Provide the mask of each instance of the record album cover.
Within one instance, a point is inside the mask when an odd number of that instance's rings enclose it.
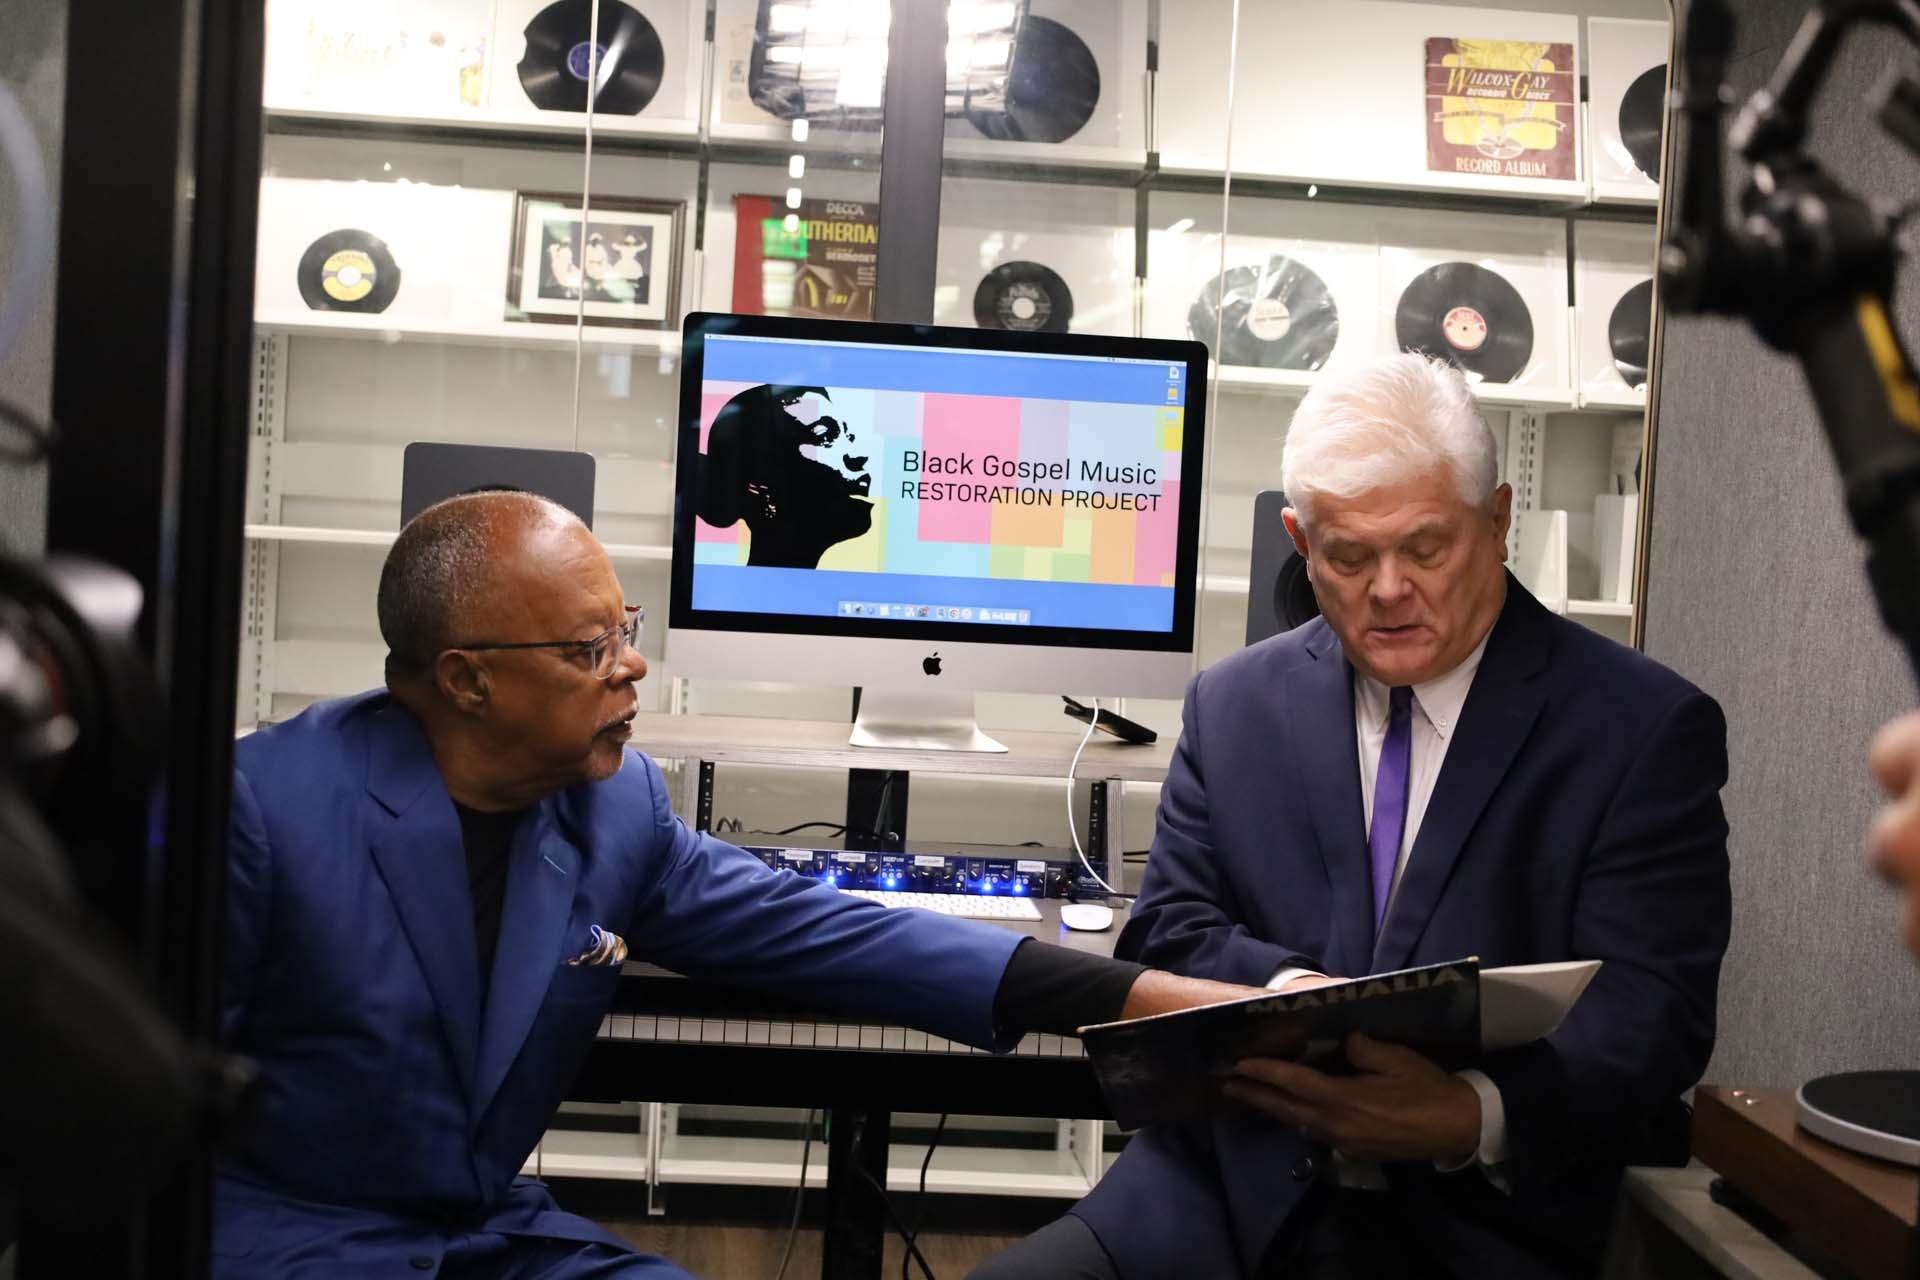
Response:
[[[600,0],[597,29],[591,32],[592,7],[588,0],[494,0],[496,12],[489,70],[489,106],[496,111],[585,113],[588,74],[597,75],[596,116],[613,118],[632,117],[653,121],[698,119],[699,66],[704,42],[703,23],[691,7],[695,0]]]
[[[1572,43],[1444,37],[1426,40],[1427,167],[1432,171],[1451,174],[1547,179],[1576,178],[1576,70]]]
[[[1587,22],[1589,172],[1596,198],[1645,204],[1657,199],[1661,169],[1668,72],[1667,59],[1671,33],[1667,22],[1594,18]]]
[[[1104,1095],[1119,1126],[1128,1130],[1205,1111],[1238,1061],[1252,1057],[1287,1059],[1335,1073],[1346,1069],[1341,1042],[1357,1032],[1414,1049],[1450,1071],[1469,1065],[1482,1046],[1478,960],[1467,959],[1345,981],[1293,993],[1276,993],[1137,1019],[1082,1028],[1080,1033]]]
[[[1572,398],[1568,311],[1569,300],[1566,226],[1558,219],[1435,210],[1419,214],[1381,214],[1379,302],[1386,349],[1417,350],[1455,364],[1476,386],[1525,388],[1553,399]]]
[[[1124,189],[979,180],[944,186],[935,271],[934,323],[1023,331],[1129,333],[1133,332],[1133,196]]]
[[[872,320],[878,243],[878,207],[876,203],[839,199],[803,199],[798,210],[789,210],[780,198],[738,194],[734,199],[737,226],[731,309],[738,313],[864,320]]]
[[[483,105],[491,17],[489,0],[420,0],[402,7],[370,0],[276,0],[269,10],[264,95],[269,106],[365,113],[370,110],[444,112]]]

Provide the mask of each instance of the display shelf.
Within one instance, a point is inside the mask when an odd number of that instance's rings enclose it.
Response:
[[[1060,778],[1077,756],[1079,777],[1153,783],[1164,781],[1173,747],[1166,737],[1149,746],[1095,740],[1082,747],[1077,733],[996,730],[996,736],[1010,749],[1002,753],[851,747],[846,723],[713,715],[677,715],[643,712],[632,723],[631,747],[658,760],[697,760],[719,764],[761,764],[788,767],[889,770],[982,777]]]
[[[579,149],[584,141],[584,120],[474,110],[456,115],[374,113],[285,107],[267,111],[266,130],[274,135],[407,142],[470,147]],[[950,138],[944,151],[948,164],[956,173],[1043,181],[1066,172],[1083,181],[1105,181],[1130,187],[1150,172],[1147,149],[1065,144],[1006,142],[983,138]],[[638,156],[705,154],[716,162],[784,166],[796,147],[788,128],[716,124],[704,137],[695,122],[602,116],[594,120],[595,153]],[[831,168],[869,168],[878,163],[881,134],[819,133],[805,148],[810,165]]]
[[[1629,602],[1587,599],[1569,599],[1566,603],[1566,613],[1571,616],[1631,618],[1634,606]]]
[[[1476,190],[1440,180],[1424,181],[1417,177],[1361,183],[1235,167],[1230,176],[1234,196],[1303,200],[1502,214],[1537,214],[1654,223],[1658,202],[1599,197],[1592,190],[1568,191],[1566,184],[1547,180],[1504,179],[1499,186]],[[1228,176],[1219,161],[1164,152],[1148,181],[1155,190],[1218,194]]]
[[[355,111],[282,105],[266,108],[266,130],[272,134],[453,143],[464,145],[580,147],[587,122],[584,114],[489,110],[476,108],[455,113],[396,113]],[[687,154],[698,152],[700,138],[698,121],[597,114],[593,122],[595,147],[614,153],[657,154],[664,152]]]
[[[643,1133],[549,1129],[522,1167],[522,1174],[543,1178],[572,1177],[614,1180],[645,1181],[649,1178],[646,1137]]]
[[[1311,189],[1320,200],[1511,214],[1542,213],[1653,223],[1658,199],[1619,185],[1571,192],[1563,182],[1506,178],[1484,190],[1414,177],[1365,184],[1238,168],[1230,175],[1236,195],[1305,199]],[[944,150],[947,170],[958,175],[1032,181],[1100,182],[1173,191],[1217,192],[1227,177],[1222,165],[1205,157],[1150,153],[1147,149],[1052,143],[1005,142],[981,138],[948,138]],[[582,120],[474,110],[456,115],[374,113],[283,107],[267,111],[266,130],[277,135],[483,147],[579,148],[585,135]],[[594,125],[595,152],[614,155],[706,155],[715,162],[783,167],[796,147],[786,128],[717,124],[703,137],[695,122],[599,116]],[[811,166],[864,169],[878,164],[880,134],[820,134],[805,148]]]
[[[926,1190],[931,1193],[1032,1196],[1073,1200],[1086,1195],[1092,1184],[1070,1150],[958,1146],[937,1148],[927,1176]],[[675,1135],[664,1137],[654,1181],[662,1185],[794,1186],[799,1180],[802,1149],[801,1140]],[[920,1184],[920,1165],[926,1154],[925,1144],[897,1143],[889,1146],[887,1184],[889,1192],[916,1191]],[[818,1188],[826,1186],[825,1144],[816,1140],[807,1171],[807,1187]]]
[[[1592,205],[1597,209],[1607,209],[1637,215],[1633,220],[1652,221],[1657,211],[1660,196],[1657,191],[1647,191],[1643,185],[1596,180],[1593,185]]]
[[[1300,396],[1311,388],[1316,376],[1313,372],[1228,365],[1211,367],[1210,375],[1221,389],[1282,396]],[[1534,407],[1556,409],[1576,408],[1576,399],[1571,389],[1563,387],[1514,386],[1509,384],[1479,383],[1472,388],[1477,400],[1483,404],[1506,407]]]
[[[1646,401],[1644,388],[1638,392],[1623,388],[1619,390],[1581,391],[1577,397],[1578,408],[1586,410],[1616,411],[1638,413],[1646,411]]]
[[[266,310],[255,312],[255,327],[261,334],[357,338],[387,342],[414,341],[466,345],[538,348],[572,348],[577,332],[573,324],[516,322],[500,319],[477,321],[443,320],[430,325],[412,324],[398,325],[378,314],[342,312]],[[677,329],[627,329],[588,325],[583,330],[585,348],[647,352],[678,357],[681,340]]]
[[[397,531],[262,524],[249,524],[244,527],[245,537],[251,541],[278,542],[331,545],[388,547],[396,540]],[[631,562],[646,561],[671,562],[671,548],[667,545],[603,543],[603,547],[613,560]]]

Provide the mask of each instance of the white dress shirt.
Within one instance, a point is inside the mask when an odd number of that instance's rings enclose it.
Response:
[[[1407,810],[1388,906],[1389,913],[1488,640],[1492,628],[1455,669],[1413,687]],[[1390,688],[1356,670],[1353,683],[1358,757],[1365,829],[1371,831],[1378,769],[1388,725]],[[1508,1148],[1503,1102],[1496,1086],[1481,1072],[1469,1069],[1456,1074],[1474,1089],[1481,1103],[1480,1143],[1474,1155],[1459,1165],[1441,1166],[1448,1173],[1478,1163],[1497,1186],[1506,1187],[1496,1170],[1507,1160]],[[1335,1178],[1344,1186],[1385,1187],[1379,1168],[1335,1153]],[[1286,968],[1276,972],[1266,985],[1277,990],[1296,978],[1314,974],[1314,970]],[[1355,858],[1365,856],[1364,846],[1354,851]]]

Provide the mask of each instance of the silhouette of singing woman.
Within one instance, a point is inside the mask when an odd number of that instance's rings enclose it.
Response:
[[[828,391],[819,387],[762,385],[736,394],[716,415],[701,462],[697,514],[709,524],[723,529],[742,519],[750,529],[749,565],[814,569],[830,546],[863,536],[872,528],[871,478],[866,454],[855,452],[856,433],[820,410],[831,403]]]

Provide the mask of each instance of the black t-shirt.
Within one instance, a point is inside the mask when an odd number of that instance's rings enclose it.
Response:
[[[479,985],[483,1003],[488,991],[506,895],[509,859],[514,834],[526,811],[482,812],[455,803],[461,826],[472,901],[474,934],[478,949]]]

